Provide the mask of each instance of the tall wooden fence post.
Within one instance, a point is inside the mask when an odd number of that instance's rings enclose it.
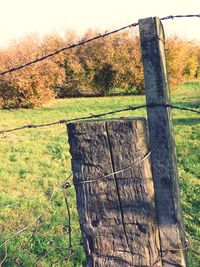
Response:
[[[187,266],[186,253],[184,247],[184,238],[182,217],[179,191],[179,187],[174,139],[170,107],[162,106],[170,103],[169,90],[168,85],[166,64],[165,51],[165,41],[164,32],[162,24],[158,18],[147,18],[139,20],[139,27],[144,71],[146,98],[148,118],[149,133],[151,152],[152,167],[156,200],[157,216],[162,255],[163,259],[163,266]]]
[[[72,167],[74,175],[73,179],[76,191],[77,205],[80,223],[87,260],[87,267],[142,267],[161,266],[159,255],[160,248],[157,228],[154,197],[154,190],[151,172],[146,121],[146,119],[136,118],[134,119],[127,119],[100,121],[86,121],[70,124],[68,126],[68,130],[70,150],[72,157]]]

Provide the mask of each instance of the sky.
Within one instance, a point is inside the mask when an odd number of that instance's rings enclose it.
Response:
[[[0,47],[8,46],[11,40],[22,38],[25,34],[38,33],[42,35],[56,32],[62,35],[68,30],[75,30],[78,34],[82,34],[89,28],[97,29],[103,32],[127,25],[138,21],[138,19],[155,16],[161,17],[169,15],[186,14],[200,14],[200,0],[0,0],[1,11],[0,20],[1,30]],[[187,19],[176,19],[163,22],[165,30],[166,36],[177,34],[184,38],[200,40],[200,18],[189,18]]]

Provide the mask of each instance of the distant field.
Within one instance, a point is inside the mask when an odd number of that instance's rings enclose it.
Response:
[[[71,172],[70,163],[70,157],[65,124],[45,128],[24,130],[0,136],[0,232],[0,245],[21,229],[32,223],[28,229],[19,235],[13,237],[7,245],[8,256],[14,255],[15,261],[8,261],[2,266],[33,266],[38,259],[56,247],[56,249],[37,264],[37,266],[52,266],[52,262],[65,256],[59,249],[68,247],[67,223],[67,211],[62,190],[56,189]],[[200,115],[186,111],[172,110],[178,161],[184,217],[187,234],[200,240],[200,200],[199,196],[200,186]],[[131,105],[142,105],[145,101],[144,96],[116,96],[114,97],[85,98],[54,100],[41,109],[29,110],[0,110],[0,129],[12,128],[26,124],[43,123],[89,115],[127,107]],[[187,83],[172,92],[172,103],[183,107],[200,108],[200,83]],[[74,188],[72,187],[68,192],[72,224],[72,239],[74,245],[81,241],[76,209]],[[71,258],[71,266],[81,267],[84,263],[84,254],[81,247],[74,247],[75,252]],[[197,253],[198,246],[194,243],[189,251],[189,267],[195,267],[200,266],[200,257]],[[146,116],[145,110],[140,110],[120,113],[111,117],[138,116]],[[25,248],[15,252],[18,247],[25,245],[35,228],[35,219],[42,214],[36,231]],[[5,257],[5,246],[1,246],[0,251],[0,262]],[[53,266],[66,266],[61,262]],[[51,204],[48,203],[54,191]]]

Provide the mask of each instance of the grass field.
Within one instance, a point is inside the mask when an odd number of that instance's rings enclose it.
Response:
[[[36,129],[28,129],[0,136],[0,232],[0,263],[7,253],[8,260],[4,262],[2,266],[35,266],[36,261],[46,255],[36,266],[52,266],[54,262],[67,256],[68,238],[67,230],[68,220],[67,211],[63,193],[61,189],[57,188],[71,172],[70,165],[70,157],[67,140],[66,125],[57,125],[51,127]],[[173,110],[173,119],[177,152],[183,210],[186,230],[188,235],[200,240],[200,200],[198,195],[200,191],[200,118],[198,114],[185,111]],[[0,129],[11,128],[26,124],[42,123],[94,114],[127,107],[131,105],[142,105],[145,101],[144,96],[116,96],[101,98],[84,98],[55,100],[41,109],[29,110],[0,110]],[[200,83],[187,83],[172,92],[172,103],[183,107],[200,108]],[[72,244],[78,244],[81,240],[76,208],[74,187],[68,189],[68,196],[72,225]],[[200,258],[197,244],[193,244],[189,250],[189,267],[200,267]],[[68,266],[84,266],[84,254],[81,246],[77,246]],[[145,109],[121,113],[111,117],[138,116],[146,116]],[[31,226],[18,235],[14,234],[28,225]],[[64,262],[56,262],[54,266],[65,266]],[[37,222],[37,228],[34,222],[39,215],[43,215]],[[6,240],[10,241],[5,245],[1,246]],[[8,259],[12,256],[13,260]]]

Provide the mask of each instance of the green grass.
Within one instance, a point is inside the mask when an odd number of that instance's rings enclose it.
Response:
[[[51,127],[36,129],[28,129],[4,135],[0,137],[0,215],[0,244],[31,223],[34,223],[28,229],[19,235],[13,237],[7,245],[8,256],[14,255],[15,261],[8,260],[3,266],[21,266],[35,266],[34,262],[48,252],[54,247],[58,248],[42,260],[40,266],[51,266],[52,262],[67,255],[68,239],[67,229],[68,221],[67,211],[62,190],[57,188],[71,172],[69,150],[65,125],[57,125]],[[173,109],[173,119],[177,152],[184,220],[187,234],[200,240],[200,203],[198,195],[200,188],[200,137],[200,118],[198,114]],[[55,100],[41,109],[29,110],[0,110],[0,129],[17,127],[25,124],[44,123],[94,114],[127,107],[127,106],[144,104],[145,100],[143,96],[119,96],[121,97],[85,98]],[[172,92],[172,103],[180,106],[196,108],[200,108],[200,83],[188,83]],[[74,187],[72,187],[67,191],[71,215],[72,227],[72,239],[74,245],[81,241],[76,208]],[[71,266],[82,266],[85,260],[82,246],[77,246],[71,260]],[[200,266],[200,255],[189,249],[189,266],[194,267]],[[145,110],[138,110],[118,114],[111,117],[128,116],[146,116]],[[36,226],[34,222],[39,215],[43,215],[37,223],[37,230],[25,248],[29,253],[21,248],[15,252],[17,248],[26,244]],[[5,245],[0,250],[0,260],[5,256]],[[197,251],[197,243],[190,247]],[[63,261],[54,266],[65,266]],[[53,192],[54,193],[51,203],[49,202]],[[60,252],[59,248],[65,250]]]

